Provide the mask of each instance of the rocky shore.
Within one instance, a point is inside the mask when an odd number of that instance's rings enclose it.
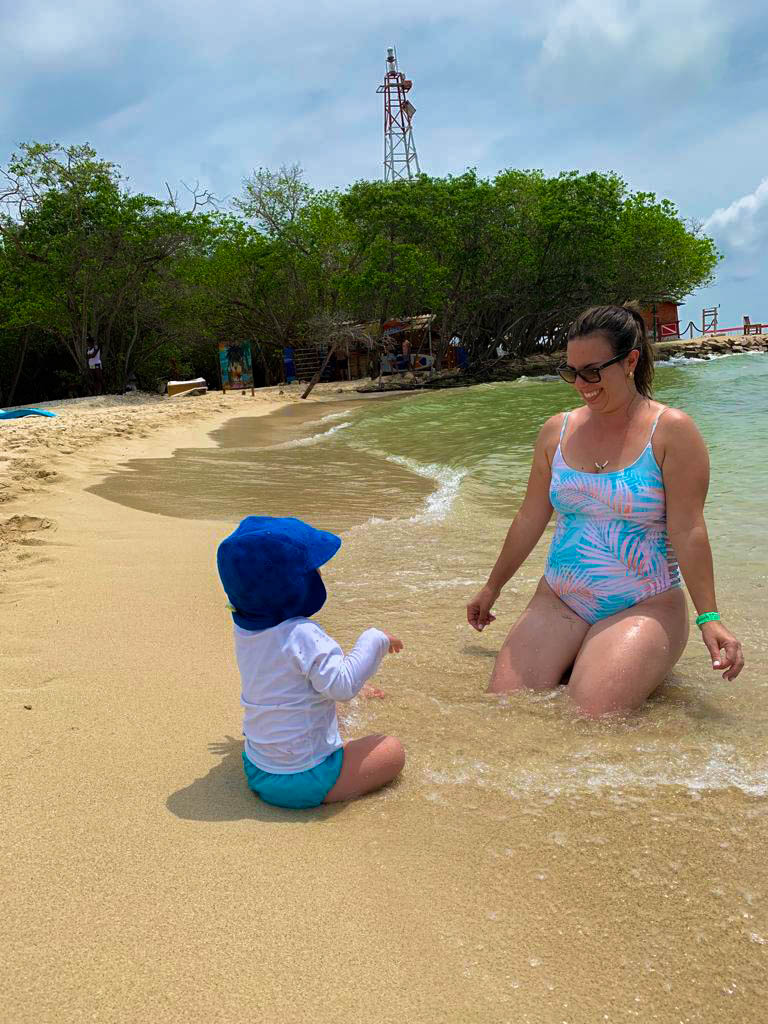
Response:
[[[431,376],[410,373],[372,380],[355,390],[362,392],[402,391],[471,386],[478,383],[508,381],[524,377],[555,375],[556,367],[565,361],[565,351],[560,351],[529,356],[522,359],[504,358],[473,370],[462,371],[455,369],[439,371]],[[713,334],[693,339],[674,339],[658,343],[654,346],[657,361],[667,361],[677,358],[708,358],[714,356],[755,352],[768,352],[768,334],[733,335]]]

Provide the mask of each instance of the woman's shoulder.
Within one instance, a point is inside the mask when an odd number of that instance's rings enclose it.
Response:
[[[667,433],[692,430],[698,432],[694,420],[682,410],[653,400],[652,405],[656,407],[654,414],[654,419],[658,426],[658,430],[662,435]]]
[[[691,445],[704,445],[701,434],[694,420],[685,411],[659,403],[654,403],[659,406],[659,410],[655,415],[656,428],[653,436],[654,447],[658,446],[663,451],[670,451],[678,448],[691,450]]]
[[[536,444],[536,452],[545,456],[547,462],[551,464],[562,434],[566,420],[569,414],[560,412],[549,417],[540,428]]]
[[[539,438],[546,442],[553,438],[559,438],[561,432],[568,417],[573,415],[573,412],[566,411],[557,413],[549,417],[543,424],[539,432]]]

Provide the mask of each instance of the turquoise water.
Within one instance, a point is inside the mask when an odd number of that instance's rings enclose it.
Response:
[[[572,389],[558,381],[537,379],[476,387],[458,392],[439,392],[359,417],[348,430],[328,442],[355,446],[467,473],[461,488],[481,505],[505,515],[524,493],[533,443],[545,418],[579,403]],[[766,446],[768,439],[768,358],[763,355],[736,357],[657,368],[655,398],[689,413],[697,423],[711,452],[711,480],[708,511],[714,546],[725,559],[735,554],[748,565],[760,557],[761,533],[765,528],[766,496],[768,477]]]

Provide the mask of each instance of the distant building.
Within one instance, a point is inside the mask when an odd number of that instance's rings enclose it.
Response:
[[[434,365],[433,342],[439,341],[439,335],[434,327],[435,314],[424,314],[378,322],[349,322],[343,326],[351,328],[348,337],[338,342],[333,357],[326,362],[329,343],[324,341],[299,341],[284,350],[284,374],[286,380],[295,379],[308,382],[325,363],[321,381],[352,380],[388,373],[404,372],[408,369],[429,370]]]
[[[654,303],[645,304],[641,306],[641,312],[651,339],[661,341],[667,339],[678,338],[680,333],[679,310],[680,303],[673,299],[664,298],[658,300]]]

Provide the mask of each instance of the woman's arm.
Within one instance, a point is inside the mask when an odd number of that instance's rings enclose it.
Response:
[[[662,470],[666,499],[668,535],[697,614],[717,611],[712,555],[704,515],[704,506],[709,484],[709,458],[703,439],[690,417],[678,410],[669,410],[661,421],[663,427],[659,441],[663,449]],[[702,637],[712,657],[713,668],[723,670],[723,678],[733,680],[743,668],[744,660],[740,643],[721,622],[710,622],[702,627]]]
[[[551,477],[551,467],[548,453],[556,442],[562,422],[562,415],[557,415],[546,422],[537,440],[525,498],[507,533],[503,546],[486,584],[467,606],[467,617],[469,624],[479,631],[495,619],[490,610],[504,586],[525,561],[541,537],[552,515],[553,510],[549,497]]]

